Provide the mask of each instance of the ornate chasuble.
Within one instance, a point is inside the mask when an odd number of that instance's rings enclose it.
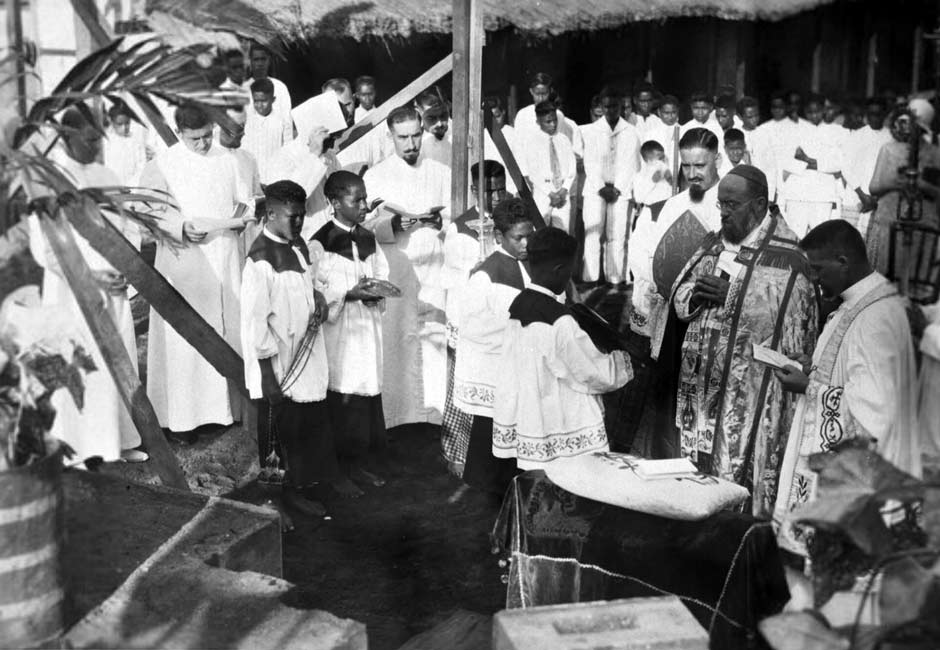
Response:
[[[735,268],[725,305],[703,307],[690,321],[683,343],[676,417],[682,454],[691,458],[701,471],[731,480],[752,489],[753,510],[756,515],[770,515],[774,504],[778,474],[792,417],[794,396],[783,392],[771,369],[752,360],[753,344],[766,345],[787,355],[811,353],[816,338],[817,318],[817,294],[807,275],[808,266],[795,237],[779,216],[769,216],[762,222],[749,245],[742,245],[734,260]],[[718,233],[710,233],[679,276],[672,295],[678,313],[687,311],[692,288],[697,278],[715,274],[717,261],[725,246]]]
[[[808,466],[809,456],[816,453],[827,452],[844,440],[858,436],[857,422],[842,407],[844,387],[832,385],[832,376],[843,341],[851,325],[863,311],[882,300],[899,295],[893,284],[884,284],[868,293],[840,318],[812,370],[809,383],[802,403],[798,405],[780,478],[780,490],[774,513],[774,520],[779,528],[778,541],[781,547],[798,554],[806,555],[804,531],[786,520],[787,515],[800,505],[815,498],[818,476]]]

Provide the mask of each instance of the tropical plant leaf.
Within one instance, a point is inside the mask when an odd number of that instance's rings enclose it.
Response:
[[[908,556],[885,565],[879,597],[882,622],[887,625],[896,625],[917,619],[919,616],[927,614],[926,606],[930,600],[931,592],[938,587],[938,576]]]
[[[819,469],[817,499],[794,510],[793,517],[796,522],[832,530],[843,530],[856,545],[870,555],[879,556],[890,550],[892,540],[878,509],[889,499],[907,502],[924,498],[924,484],[912,476],[896,468],[875,452],[852,447],[833,454],[816,454],[810,460],[812,466]]]
[[[849,641],[832,629],[818,616],[810,612],[786,612],[765,619],[759,623],[759,630],[771,647],[775,650],[849,650]]]

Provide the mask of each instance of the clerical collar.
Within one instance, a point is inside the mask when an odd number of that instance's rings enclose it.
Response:
[[[874,271],[868,275],[843,291],[840,295],[843,301],[842,306],[851,306],[883,282],[883,276]]]
[[[331,222],[336,226],[342,230],[346,232],[351,233],[355,230],[356,225],[348,226],[340,222],[337,218],[333,217]]]
[[[291,242],[273,233],[272,233],[266,225],[263,229],[263,234],[270,239],[278,243],[285,244],[291,244]]]

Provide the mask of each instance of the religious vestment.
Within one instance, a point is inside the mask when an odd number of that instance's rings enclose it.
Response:
[[[386,424],[389,428],[409,423],[427,422],[440,424],[444,407],[446,380],[445,294],[442,275],[443,249],[440,232],[432,227],[416,225],[408,231],[393,232],[391,213],[380,207],[381,214],[370,225],[389,263],[389,280],[402,290],[402,297],[387,302],[383,323],[384,390],[383,401]],[[445,206],[441,212],[444,229],[449,225],[450,185],[450,169],[438,162],[420,157],[415,165],[410,165],[395,154],[368,170],[363,177],[370,199],[380,198],[412,213],[421,214],[432,208]]]
[[[122,449],[132,449],[140,445],[141,439],[101,353],[100,348],[61,269],[57,258],[44,234],[38,217],[34,213],[28,217],[30,250],[37,263],[43,267],[42,307],[65,312],[73,327],[77,341],[93,359],[96,369],[83,375],[84,387],[84,405],[79,409],[68,390],[60,389],[52,395],[52,405],[57,412],[49,434],[72,446],[76,453],[74,462],[81,462],[90,457],[99,456],[105,461],[120,460]],[[115,324],[135,370],[138,362],[134,325],[127,291],[111,292],[99,287],[98,296],[101,308],[109,313]],[[57,149],[52,156],[77,188],[112,187],[122,184],[113,171],[98,163],[81,164]],[[89,242],[69,225],[81,255],[92,272],[116,272],[109,262],[93,248]],[[117,215],[102,213],[129,240],[140,239],[138,226]]]
[[[841,179],[843,134],[843,127],[821,124],[816,126],[806,121],[799,121],[796,133],[796,144],[807,156],[816,160],[816,169],[809,169],[806,163],[794,158],[792,152],[783,168],[781,194],[778,203],[788,225],[798,237],[804,237],[809,230],[826,221],[841,216],[842,183]]]
[[[238,202],[245,204],[251,212],[255,209],[257,199],[262,198],[263,194],[257,163],[252,155],[243,149],[239,148],[233,149],[219,145],[222,151],[233,157],[236,169],[236,194]],[[246,258],[253,242],[261,232],[262,226],[257,222],[249,222],[239,236],[240,243],[239,254],[242,261]]]
[[[711,232],[675,282],[672,300],[679,318],[689,323],[683,343],[675,422],[680,431],[681,454],[690,458],[702,471],[743,485],[750,489],[754,516],[769,516],[773,511],[781,462],[793,414],[793,396],[783,391],[771,368],[753,361],[753,345],[765,345],[787,356],[810,353],[815,342],[817,326],[817,291],[807,275],[809,266],[795,236],[780,217],[770,212],[738,245],[728,242],[717,232]],[[725,305],[703,304],[692,307],[691,298],[697,279],[713,275],[726,278],[730,283]]]
[[[634,125],[641,145],[647,141],[656,139],[656,134],[665,126],[661,119],[655,113],[644,117],[638,113],[633,113],[636,120]]]
[[[535,104],[524,107],[517,112],[513,122],[512,129],[519,142],[524,142],[533,132],[541,132],[535,112]],[[567,138],[571,145],[573,153],[578,157],[583,156],[583,140],[578,125],[572,120],[566,117],[561,110],[556,109],[557,127],[557,133]]]
[[[754,133],[760,143],[761,152],[758,166],[766,175],[767,168],[772,164],[775,175],[772,180],[768,175],[768,188],[776,188],[776,202],[781,202],[783,197],[782,192],[784,171],[790,165],[796,150],[800,145],[806,132],[806,127],[811,126],[809,122],[801,118],[796,120],[785,117],[780,120],[770,120],[759,125]],[[774,203],[774,195],[769,193],[770,200]],[[762,162],[765,158],[768,162],[766,164]]]
[[[260,360],[269,360],[284,397],[283,401],[273,405],[265,401],[259,408],[259,435],[269,435],[271,425],[285,471],[285,482],[294,487],[304,487],[340,476],[326,402],[328,375],[327,347],[317,320],[314,290],[317,283],[317,268],[321,260],[304,242],[289,242],[265,228],[251,247],[245,265],[241,290],[241,348],[244,361],[246,386],[252,399],[263,400]]]
[[[463,478],[471,486],[503,494],[516,470],[515,462],[495,459],[492,452],[493,436],[492,418],[495,396],[503,379],[499,374],[500,354],[509,317],[509,307],[515,298],[529,283],[528,273],[523,263],[510,255],[501,248],[497,248],[470,277],[461,306],[461,336],[457,349],[453,396],[454,406],[462,412],[471,415],[473,419]]]
[[[174,198],[177,207],[167,206],[162,213],[161,227],[171,237],[186,244],[181,249],[158,243],[154,266],[218,334],[236,350],[240,344],[239,327],[239,298],[243,260],[239,256],[239,234],[231,230],[216,230],[199,243],[187,242],[183,236],[183,223],[194,219],[207,220],[232,218],[238,198],[238,176],[234,158],[217,147],[212,147],[204,156],[191,151],[179,142],[150,162],[143,172],[141,182],[143,186],[166,191]],[[163,319],[160,314],[151,308],[149,326],[147,392],[162,427],[177,431],[189,431],[204,424],[232,424],[233,417],[227,380]]]
[[[292,124],[291,116],[292,102],[289,90],[283,82],[273,77],[268,77],[272,84],[274,89],[274,96],[275,100],[272,105],[272,111],[280,115],[290,124]],[[249,77],[242,85],[243,90],[250,94],[250,88],[255,79]],[[252,99],[251,111],[254,111]]]
[[[626,281],[625,271],[627,240],[629,229],[631,191],[633,178],[640,166],[640,143],[636,129],[621,118],[613,128],[604,118],[583,127],[585,180],[582,193],[583,199],[584,247],[582,277],[584,281],[594,282],[600,279],[602,249],[601,240],[606,240],[603,247],[604,275],[608,283],[616,284]],[[612,204],[605,201],[598,192],[608,184],[620,191],[618,198]]]
[[[870,126],[866,125],[856,130],[847,130],[843,142],[843,173],[845,184],[843,199],[844,212],[857,214],[862,205],[857,193],[857,189],[866,194],[870,194],[870,186],[879,152],[884,145],[893,139],[888,128],[873,130]],[[871,213],[859,214],[856,225],[863,235],[867,234],[868,225]]]
[[[261,182],[265,185],[283,179],[277,176],[276,164],[275,160],[283,147],[293,140],[293,126],[291,121],[282,114],[272,109],[268,115],[262,116],[251,107],[247,112],[247,116],[242,143],[242,147],[254,157],[258,166]]]
[[[893,285],[875,271],[842,292],[842,303],[825,324],[813,353],[809,384],[803,396],[799,394],[781,471],[780,484],[773,521],[779,526],[778,539],[782,548],[805,555],[804,532],[785,519],[796,506],[815,498],[817,475],[807,467],[810,454],[828,451],[844,440],[858,437],[875,440],[875,450],[900,469],[917,477],[921,475],[921,434],[916,423],[916,364],[904,302]]]
[[[630,244],[627,251],[627,270],[633,282],[631,297],[630,325],[633,330],[640,334],[649,337],[651,333],[649,327],[650,300],[655,291],[655,285],[652,274],[652,261],[656,246],[655,233],[659,216],[666,201],[672,197],[672,187],[665,177],[667,166],[664,161],[655,160],[650,162],[644,161],[639,172],[633,178],[631,195],[634,205],[635,217],[630,236]]]
[[[919,379],[919,391],[918,424],[923,441],[922,448],[924,459],[929,458],[932,463],[940,463],[940,402],[937,398],[940,393],[940,302],[924,307],[924,313],[929,323],[923,332],[920,345],[921,357],[921,369]]]
[[[515,458],[520,470],[540,469],[551,460],[609,449],[600,396],[624,386],[633,376],[630,358],[622,351],[601,353],[564,305],[546,288],[533,284],[517,295],[509,308],[509,322],[504,332],[498,375],[501,380],[495,395],[493,422],[493,454],[498,458]]]
[[[534,131],[530,130],[524,133],[516,133],[519,137],[518,149],[520,156],[518,162],[524,176],[531,181],[533,198],[546,224],[569,232],[572,196],[571,191],[576,177],[577,163],[574,152],[568,139],[557,132],[551,136],[540,130]],[[551,206],[549,194],[563,189],[567,191],[563,204],[560,208]]]
[[[318,270],[318,281],[329,307],[329,317],[323,328],[329,362],[330,412],[336,434],[337,453],[345,460],[354,460],[362,457],[372,448],[382,448],[385,441],[385,425],[382,413],[383,369],[383,339],[382,316],[385,300],[374,304],[346,300],[346,294],[364,278],[389,280],[389,267],[382,249],[377,246],[374,235],[361,226],[348,227],[334,218],[314,234],[310,246],[321,260]]]
[[[119,180],[119,185],[128,186],[137,186],[143,168],[147,161],[147,129],[132,121],[130,125],[130,133],[126,136],[118,135],[113,128],[109,128],[103,144],[103,156],[104,164],[116,174]]]

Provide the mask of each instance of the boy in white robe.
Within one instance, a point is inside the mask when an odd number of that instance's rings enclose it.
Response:
[[[148,160],[147,129],[132,120],[127,105],[122,102],[111,105],[107,113],[111,123],[108,129],[103,151],[105,165],[116,173],[120,184],[124,186],[136,186],[144,166]]]
[[[496,207],[493,217],[498,248],[478,268],[471,276],[462,300],[460,321],[462,325],[454,376],[453,399],[456,409],[473,417],[463,479],[470,486],[502,496],[516,472],[515,462],[495,458],[492,453],[493,435],[493,407],[495,395],[503,379],[499,373],[499,361],[504,332],[509,319],[509,306],[530,279],[524,263],[527,258],[527,241],[535,231],[521,199],[509,199]]]
[[[251,92],[250,88],[255,81],[266,79],[271,82],[275,99],[274,110],[290,123],[291,119],[292,102],[290,93],[286,85],[281,81],[269,75],[271,56],[267,49],[256,43],[252,43],[249,52],[249,62],[251,77],[244,81],[242,86],[245,91]]]
[[[681,126],[680,133],[680,137],[693,128],[705,128],[711,131],[721,141],[723,134],[723,130],[721,126],[712,114],[714,106],[712,98],[705,93],[700,92],[691,94],[689,101],[692,118]]]
[[[364,467],[369,453],[380,453],[385,449],[386,433],[382,402],[383,374],[382,348],[383,344],[382,318],[386,301],[363,284],[370,279],[387,281],[389,272],[387,261],[373,234],[361,226],[369,211],[364,182],[356,174],[342,170],[329,175],[324,190],[333,211],[333,218],[313,235],[310,246],[322,260],[319,266],[318,279],[329,306],[329,318],[323,327],[329,361],[329,388],[327,399],[336,437],[337,453],[342,467],[348,476],[356,482],[380,486],[385,482]],[[351,482],[343,493],[354,498],[363,492]]]
[[[730,128],[723,134],[723,153],[718,171],[719,177],[723,178],[732,169],[739,164],[751,164],[747,157],[746,140],[742,131],[736,128]]]
[[[532,191],[534,200],[546,224],[556,227],[568,232],[570,228],[571,198],[569,194],[576,176],[576,159],[570,141],[558,132],[558,121],[555,106],[549,102],[543,102],[535,107],[539,130],[530,132],[526,135],[518,134],[522,139],[519,144],[521,156],[519,163]]]
[[[605,87],[599,95],[606,117],[582,128],[585,178],[583,192],[584,247],[582,277],[585,282],[596,282],[600,280],[601,262],[603,257],[604,279],[612,285],[625,282],[625,262],[630,214],[630,193],[633,179],[640,165],[640,144],[636,129],[621,117],[623,95],[614,87]],[[602,249],[602,235],[605,242]]]
[[[260,79],[251,85],[252,102],[253,106],[249,107],[243,142],[243,147],[254,156],[258,165],[262,184],[266,184],[280,179],[275,176],[274,161],[283,146],[293,140],[293,128],[291,120],[275,109],[277,101],[271,79]]]
[[[180,141],[148,163],[141,176],[141,185],[168,192],[175,199],[175,206],[162,206],[161,228],[174,239],[186,245],[181,249],[158,243],[154,266],[182,295],[185,300],[235,349],[240,345],[239,326],[240,319],[239,300],[242,263],[239,253],[239,230],[255,216],[247,210],[241,220],[233,218],[238,201],[238,175],[234,158],[213,145],[213,124],[203,109],[194,105],[185,105],[177,109],[175,117]],[[181,442],[195,442],[195,428],[206,424],[229,425],[234,421],[228,381],[151,307],[149,326],[147,392],[162,427],[183,435],[173,436]]]
[[[556,295],[564,291],[574,270],[577,241],[568,234],[553,228],[543,228],[530,237],[527,246],[531,285],[518,294],[509,307],[509,321],[503,336],[498,376],[500,383],[494,397],[493,436],[493,455],[499,458],[515,458],[519,470],[539,469],[554,459],[607,450],[608,444],[600,396],[624,386],[633,376],[629,357],[621,351],[602,354],[566,308],[557,302]]]
[[[655,140],[661,144],[664,150],[667,164],[670,170],[678,170],[678,162],[675,155],[675,147],[680,137],[681,126],[678,125],[679,107],[679,101],[674,95],[666,95],[661,99],[657,114],[660,119],[660,123],[647,129],[645,140]]]
[[[68,444],[77,452],[73,461],[80,463],[91,457],[99,457],[105,461],[125,460],[139,462],[147,460],[148,454],[135,448],[141,444],[141,439],[102,356],[101,352],[36,216],[28,217],[30,252],[43,269],[42,306],[68,312],[82,345],[95,363],[96,369],[83,378],[85,383],[84,405],[79,409],[68,390],[59,390],[52,396],[52,404],[57,412],[50,433]],[[102,145],[100,133],[74,108],[63,114],[62,125],[75,131],[64,136],[64,147],[50,155],[79,189],[122,185],[115,173],[96,161]],[[127,293],[127,282],[90,243],[73,229],[75,240],[100,289],[99,295],[103,306],[114,320],[133,366],[137,369],[137,351],[133,320]],[[139,241],[139,227],[117,216],[106,215],[128,239]]]
[[[299,237],[304,214],[305,193],[301,187],[289,180],[271,183],[265,190],[265,222],[262,232],[252,245],[246,261],[241,289],[241,345],[244,361],[246,385],[252,398],[263,401],[258,410],[260,459],[265,463],[269,453],[277,453],[285,472],[283,490],[285,505],[299,512],[317,516],[325,515],[325,508],[304,492],[322,481],[337,482],[339,474],[326,398],[328,379],[326,342],[320,327],[328,312],[325,298],[317,289],[317,270],[321,259]]]
[[[364,75],[356,78],[353,86],[355,91],[354,95],[356,102],[356,106],[354,114],[354,122],[358,123],[370,114],[375,107],[376,99],[376,82],[374,78],[370,76]]]

